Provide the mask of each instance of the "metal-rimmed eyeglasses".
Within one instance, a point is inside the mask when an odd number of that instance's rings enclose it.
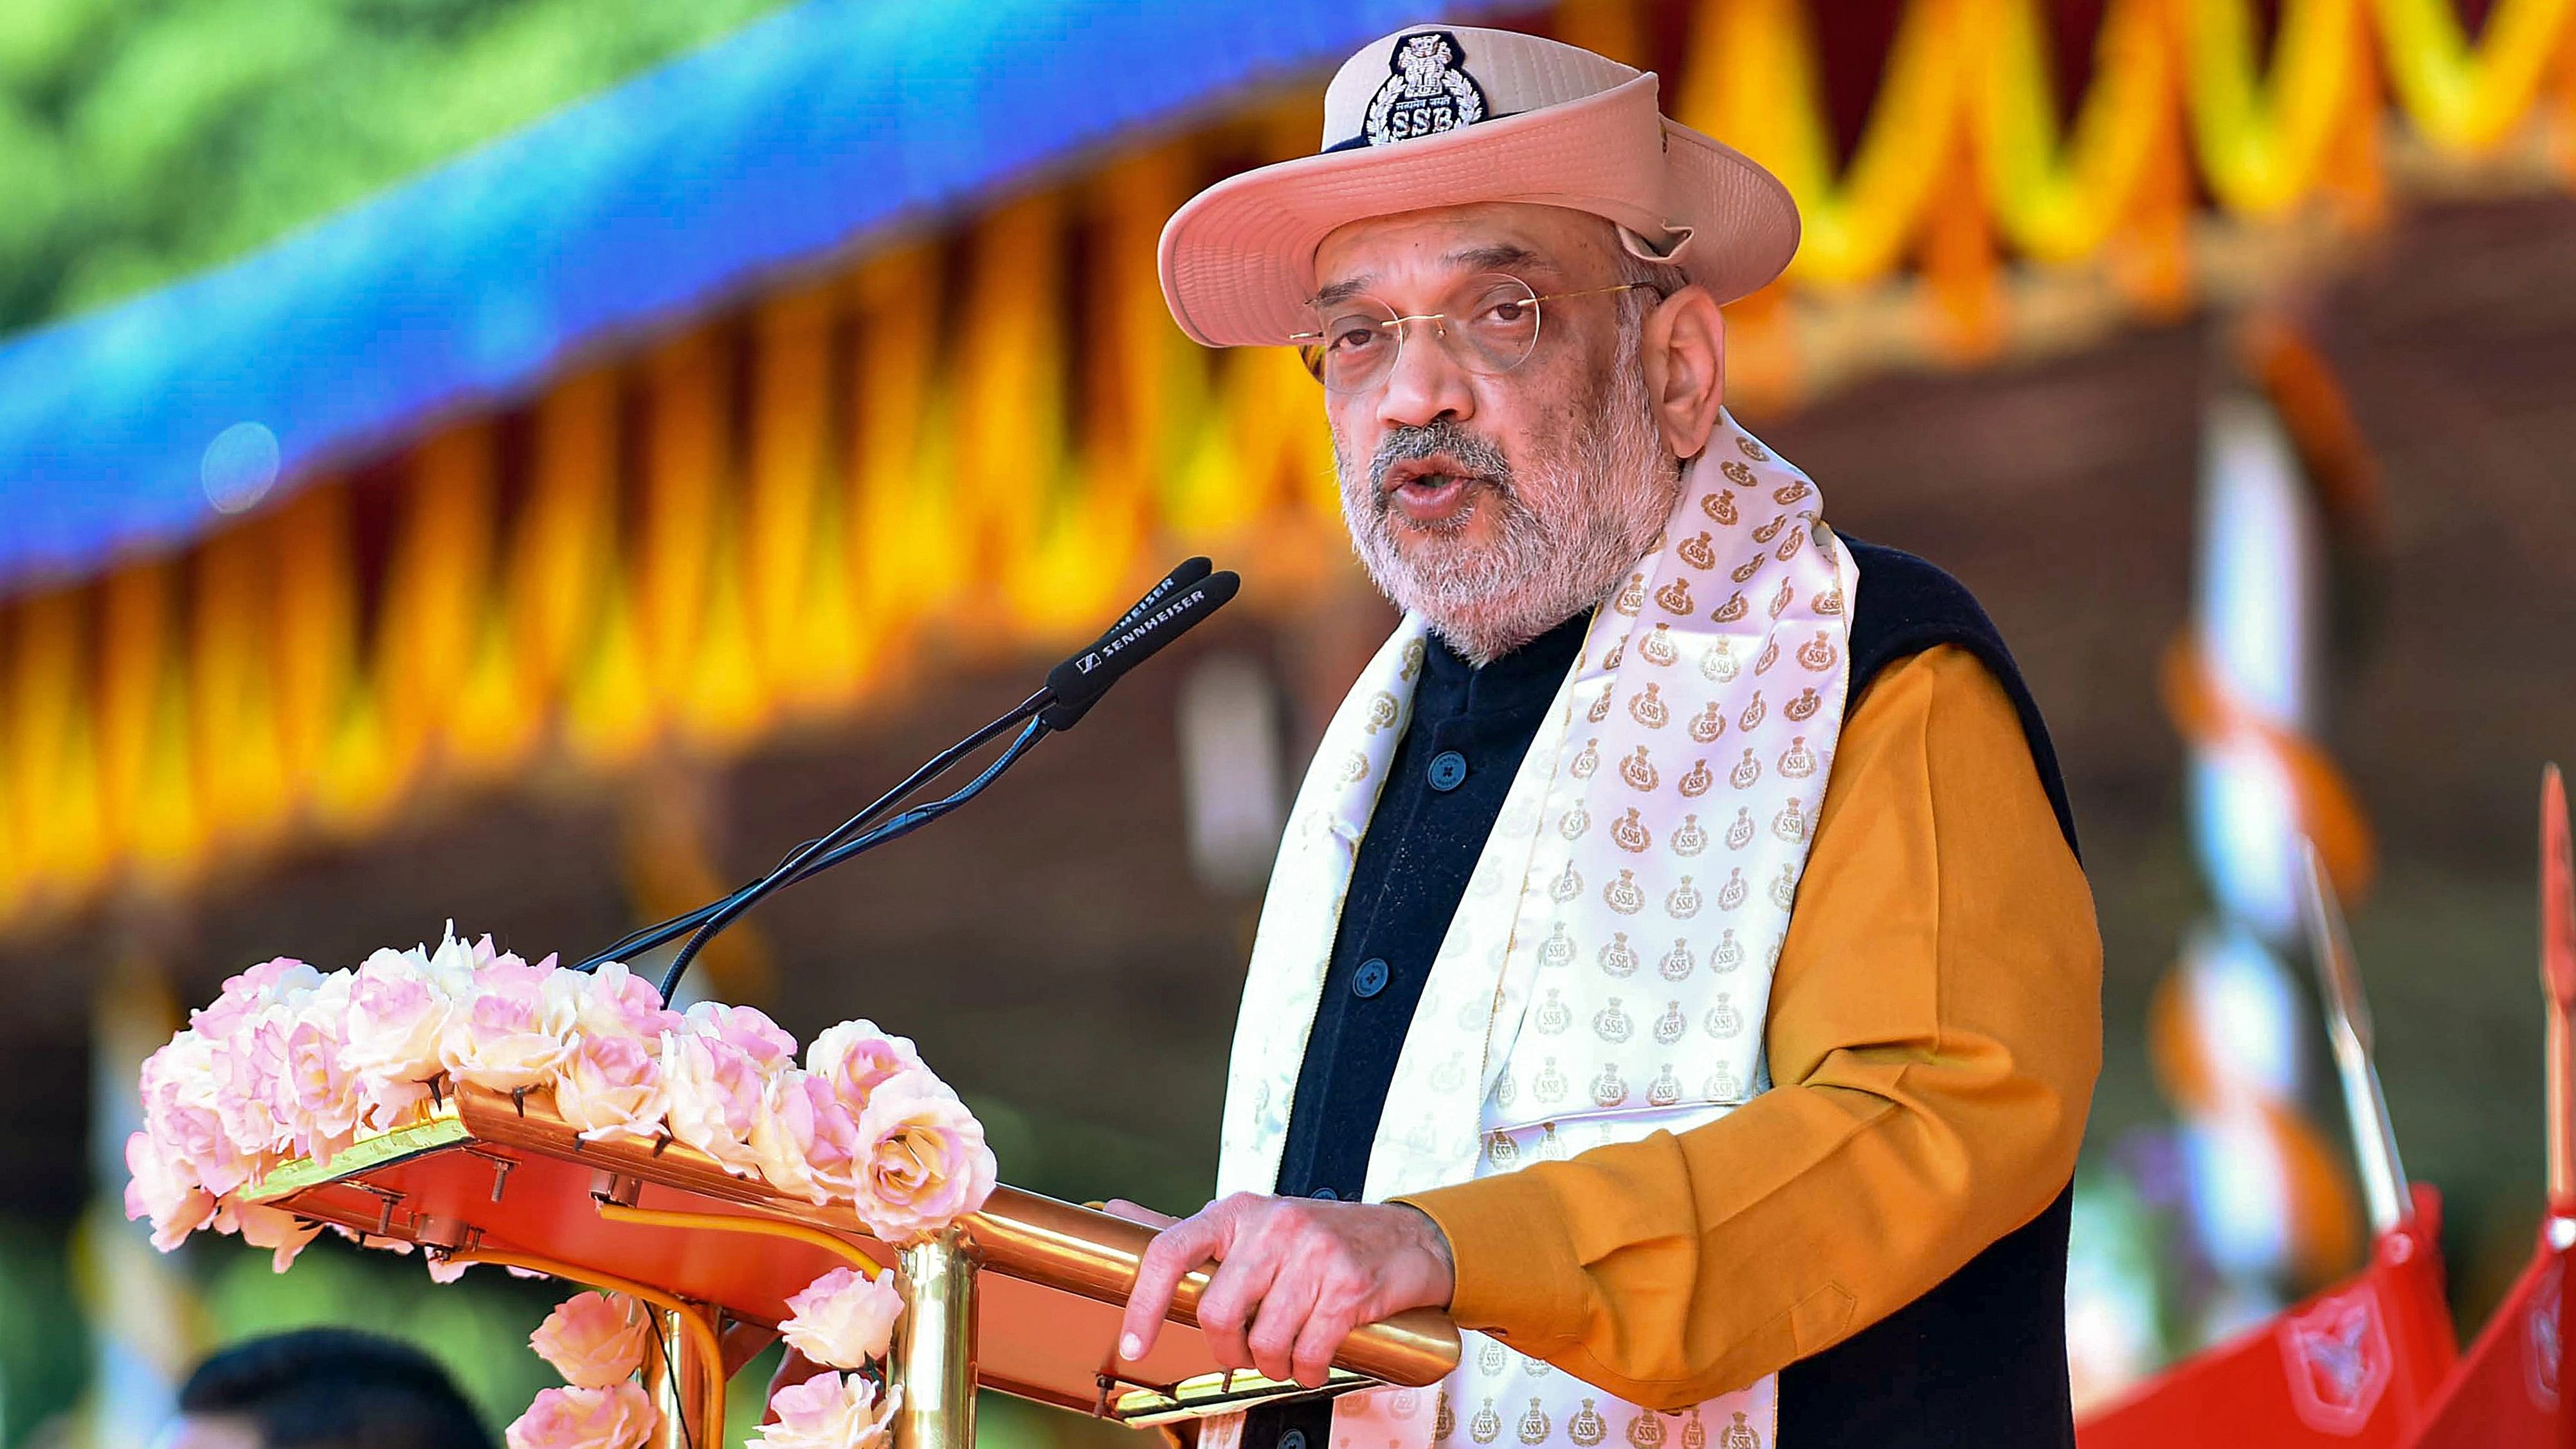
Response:
[[[1382,384],[1395,367],[1410,323],[1427,323],[1449,357],[1468,372],[1487,376],[1510,372],[1530,356],[1538,343],[1544,304],[1573,298],[1655,289],[1652,283],[1640,282],[1538,295],[1525,281],[1505,273],[1483,273],[1461,282],[1441,311],[1402,315],[1377,298],[1359,295],[1314,305],[1315,329],[1291,336],[1311,372],[1334,394],[1361,393]]]

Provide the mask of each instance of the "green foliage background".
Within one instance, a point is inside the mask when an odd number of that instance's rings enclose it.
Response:
[[[306,222],[777,8],[784,0],[0,0],[0,334],[128,296],[232,258]]]

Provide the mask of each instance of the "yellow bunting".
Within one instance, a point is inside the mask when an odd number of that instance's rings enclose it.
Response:
[[[767,706],[746,615],[737,487],[739,470],[732,455],[735,337],[706,327],[683,336],[657,354],[651,365],[651,451],[647,460],[646,590],[638,616],[648,620],[645,654],[657,691],[681,736],[696,744],[724,749],[754,737],[764,723]]]
[[[623,573],[613,573],[605,580],[595,646],[576,669],[565,694],[564,739],[576,759],[603,770],[631,766],[651,745],[659,722],[658,697],[650,687],[636,623],[635,586]]]
[[[1209,351],[1189,341],[1171,322],[1161,292],[1156,260],[1159,235],[1165,221],[1188,197],[1196,180],[1196,151],[1186,143],[1173,143],[1142,152],[1109,169],[1101,179],[1100,257],[1093,308],[1097,334],[1084,340],[1087,375],[1102,375],[1092,392],[1085,451],[1092,462],[1116,471],[1107,487],[1139,509],[1138,523],[1150,516],[1209,404]]]
[[[99,843],[95,768],[88,703],[86,615],[90,600],[86,590],[67,588],[46,591],[18,603],[0,729],[5,732],[5,761],[11,780],[9,830],[24,883],[53,893],[76,887],[95,866]]]
[[[356,581],[347,485],[335,478],[309,485],[283,502],[265,528],[276,578],[274,674],[279,748],[291,771],[294,803],[309,809],[315,764],[336,748],[347,714],[358,660]]]
[[[513,684],[524,695],[549,698],[592,644],[615,563],[619,405],[617,376],[606,369],[577,372],[549,392],[534,408],[526,494],[510,552],[508,591]]]
[[[2180,113],[2165,109],[2158,114],[2139,179],[2125,203],[2119,223],[2107,234],[2101,256],[2110,282],[2127,306],[2150,320],[2174,320],[2189,306],[2195,293],[2189,251],[2193,186]]]
[[[654,350],[642,362],[647,443],[643,467],[639,583],[632,605],[643,669],[652,698],[666,702],[684,699],[691,690],[708,592],[719,495],[731,483],[726,468],[724,416],[728,390],[723,362],[714,338],[704,329],[691,329]]]
[[[168,602],[172,567],[163,560],[118,569],[101,583],[98,680],[98,757],[103,821],[109,850],[122,857],[167,856],[178,841],[149,825],[154,811],[167,805],[166,795],[184,803],[186,791],[158,791],[149,777],[156,735],[177,713],[163,706],[171,666]]]
[[[454,767],[463,779],[492,779],[514,772],[542,742],[567,671],[597,623],[615,531],[612,525],[617,412],[615,377],[604,371],[571,375],[540,401],[529,421],[527,461],[506,553],[500,549],[501,524],[495,518],[495,555],[502,592],[476,623],[474,656],[453,711],[449,742]]]
[[[474,419],[430,436],[409,460],[376,630],[371,677],[333,759],[334,777],[318,800],[326,820],[342,830],[368,830],[393,808],[438,748],[457,713],[488,615],[488,579],[498,458],[494,425]]]
[[[1315,511],[1337,515],[1329,432],[1323,418],[1322,391],[1293,352],[1283,348],[1237,348],[1208,356],[1209,391],[1162,497],[1162,517],[1177,542],[1205,550],[1277,520],[1284,506],[1289,517]],[[1313,150],[1316,135],[1312,104],[1280,100],[1251,115],[1241,130],[1242,143],[1260,157],[1283,157]],[[1265,530],[1265,552],[1275,539]]]
[[[1928,215],[1920,250],[1921,264],[1933,309],[1931,339],[1949,361],[1963,365],[1993,357],[2005,340],[1998,257],[1977,170],[1964,137],[1952,148],[1945,185],[1940,188]]]
[[[791,707],[808,706],[834,698],[840,681],[827,673],[814,626],[819,571],[839,556],[820,554],[817,541],[829,531],[829,383],[837,286],[826,283],[800,286],[771,296],[756,307],[751,325],[752,379],[744,488],[744,595],[764,691]]]
[[[545,602],[521,609],[522,633],[542,658],[521,672],[540,708],[548,699],[538,681],[560,679],[562,741],[575,759],[604,770],[632,764],[651,745],[661,719],[656,705],[665,697],[650,685],[635,605],[640,582],[632,577],[635,549],[620,514],[620,468],[629,461],[623,430],[633,398],[621,375],[605,369],[584,374],[562,392],[579,392],[575,399],[552,396],[540,404],[534,468],[540,479],[560,470],[574,481],[556,484],[551,507],[538,510],[518,543],[515,593],[534,589]]]
[[[1821,85],[1806,13],[1796,0],[1705,0],[1675,118],[1738,146],[1781,178],[1797,200],[1804,222],[1803,240],[1790,275],[1813,285],[1854,285],[1890,271],[1914,237],[1962,116],[1961,38],[1965,30],[1965,0],[1914,0],[1898,25],[1882,78],[1854,156],[1840,178],[1833,176],[1833,143],[1821,107]]]
[[[313,479],[178,557],[122,562],[92,589],[47,589],[0,604],[0,924],[127,877],[162,884],[300,826],[363,833],[422,786],[513,776],[554,750],[591,770],[743,748],[785,719],[850,710],[917,662],[1057,646],[1092,629],[1171,548],[1249,555],[1250,607],[1293,608],[1346,563],[1321,392],[1284,350],[1202,351],[1171,327],[1160,298],[1154,246],[1164,218],[1217,169],[1312,152],[1315,98],[1304,86],[1270,91],[1186,136],[1161,135],[942,231],[878,239],[853,268],[783,289],[556,380],[505,424],[486,414],[445,422],[360,479]],[[2251,219],[2320,214],[2357,228],[2380,222],[2390,205],[2381,137],[2394,115],[2443,155],[2486,156],[2546,128],[2576,185],[2576,0],[2499,0],[2473,39],[2444,0],[2287,0],[2266,60],[2252,0],[2109,0],[2092,47],[2091,77],[2061,121],[2044,0],[1908,0],[1849,160],[1839,161],[1823,102],[1814,0],[1565,0],[1551,32],[1642,66],[1670,39],[1684,61],[1663,89],[1671,113],[1771,165],[1800,201],[1806,239],[1786,279],[1729,307],[1730,401],[1778,408],[1852,369],[1854,349],[1959,364],[1992,356],[2046,320],[2014,316],[2013,261],[2099,270],[2098,307],[2167,319],[2193,303],[2199,198]],[[2369,840],[2338,776],[2291,750],[2302,799],[2346,881],[2368,874]],[[2184,660],[2167,680],[2180,711],[2213,732],[2239,728]],[[1825,295],[1879,284],[1910,264],[1920,272],[1874,298]],[[1865,304],[1885,320],[1859,342],[1844,319]]]
[[[2064,137],[2058,135],[2044,14],[2038,0],[1971,0],[1962,15],[1968,34],[1959,54],[1976,72],[1966,90],[1988,204],[2011,244],[2039,261],[2066,261],[2096,252],[2128,213],[2131,199],[2148,176],[2175,84],[2171,39],[2163,16],[2167,0],[2114,0],[2105,11],[2094,49],[2093,78]]]
[[[196,555],[191,605],[191,714],[196,789],[205,819],[215,827],[215,844],[253,846],[282,822],[288,804],[286,766],[277,729],[277,688],[269,657],[275,613],[269,519],[253,526],[225,531],[210,538]]]
[[[2268,78],[2257,56],[2256,18],[2250,0],[2177,0],[2183,19],[2187,108],[2198,159],[2210,187],[2230,209],[2260,217],[2280,213],[2307,194],[2314,182],[2364,55],[2360,0],[2283,0]]]
[[[2569,38],[2576,7],[2570,0],[2497,0],[2474,46],[2463,35],[2453,0],[2374,0],[2373,7],[2387,69],[2408,115],[2418,131],[2439,146],[2470,154],[2496,149],[2530,114],[2554,55]]]
[[[1070,504],[1065,470],[1066,348],[1062,259],[1065,207],[1060,194],[1046,190],[1001,206],[975,226],[959,324],[954,429],[957,450],[949,510],[963,537],[956,576],[943,581],[955,604],[939,616],[947,651],[989,649],[1004,627],[1048,632],[1069,605],[1079,615],[1085,601],[1065,599],[1024,566],[1039,542],[1061,529]]]
[[[883,667],[886,646],[907,636],[913,619],[940,587],[935,573],[957,557],[943,531],[953,522],[945,511],[947,415],[944,392],[939,389],[943,276],[938,251],[929,244],[906,244],[882,252],[859,267],[852,284],[859,315],[858,360],[848,407],[852,431],[848,467],[848,578],[855,616],[863,622],[857,666],[862,683]]]

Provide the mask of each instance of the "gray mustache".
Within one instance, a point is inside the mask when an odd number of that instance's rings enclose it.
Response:
[[[1498,446],[1472,434],[1459,424],[1444,419],[1420,426],[1395,427],[1381,442],[1371,460],[1370,475],[1373,491],[1383,496],[1387,472],[1396,464],[1442,454],[1455,460],[1466,470],[1487,477],[1508,494],[1512,485],[1509,461]]]

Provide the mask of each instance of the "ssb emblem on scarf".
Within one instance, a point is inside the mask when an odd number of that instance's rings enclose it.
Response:
[[[2368,1421],[2393,1376],[2393,1357],[2375,1293],[2367,1286],[2322,1299],[2309,1311],[2284,1317],[2279,1331],[2293,1408],[2303,1423],[2318,1431],[2346,1435],[2359,1431]]]
[[[1442,133],[1484,120],[1487,102],[1472,77],[1456,68],[1463,58],[1455,37],[1442,30],[1405,35],[1398,41],[1390,61],[1391,76],[1373,96],[1364,127],[1365,138],[1372,147]]]

